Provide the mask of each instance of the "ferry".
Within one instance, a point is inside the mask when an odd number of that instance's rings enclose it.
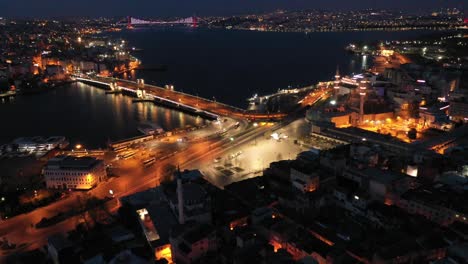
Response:
[[[145,135],[156,135],[164,133],[164,131],[161,127],[156,124],[149,122],[144,122],[138,125],[140,126],[137,127],[138,131],[139,131]]]

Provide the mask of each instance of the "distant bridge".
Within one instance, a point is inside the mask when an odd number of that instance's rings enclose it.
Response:
[[[186,25],[194,27],[196,27],[198,23],[198,18],[196,17],[189,17],[170,21],[154,20],[148,20],[136,18],[130,16],[128,17],[127,17],[126,21],[122,21],[117,24],[124,25],[125,25],[129,28],[132,28],[136,26],[142,26],[161,25]]]

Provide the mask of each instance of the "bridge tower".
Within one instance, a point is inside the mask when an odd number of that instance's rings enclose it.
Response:
[[[198,21],[197,17],[193,16],[192,17],[192,27],[197,27],[198,25]]]
[[[129,29],[133,28],[131,23],[132,21],[132,20],[131,16],[128,16],[127,19],[127,29]]]

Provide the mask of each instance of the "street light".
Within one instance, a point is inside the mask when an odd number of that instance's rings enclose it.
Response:
[[[81,144],[77,144],[75,147],[75,149],[79,150],[80,148],[81,150],[82,146]]]

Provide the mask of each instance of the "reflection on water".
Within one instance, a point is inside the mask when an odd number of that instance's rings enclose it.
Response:
[[[0,104],[0,112],[2,117],[0,133],[0,143],[6,143],[19,136],[28,136],[41,135],[46,136],[63,135],[70,139],[73,144],[78,142],[88,147],[104,147],[107,142],[140,135],[137,129],[138,123],[145,121],[155,122],[165,130],[203,123],[204,119],[157,106],[151,103],[133,103],[131,97],[123,95],[107,95],[104,90],[80,83],[76,83],[68,86],[58,88],[52,91],[31,95],[20,96],[13,100]]]
[[[362,65],[361,69],[366,70],[367,70],[369,66],[368,63],[368,57],[367,55],[363,55],[362,58]]]

